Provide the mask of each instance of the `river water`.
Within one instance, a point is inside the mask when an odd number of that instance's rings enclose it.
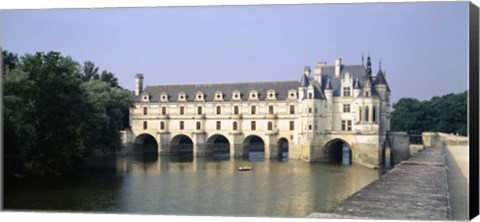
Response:
[[[328,163],[309,163],[297,160],[255,160],[241,159],[217,160],[210,158],[200,158],[184,159],[172,157],[117,156],[119,157],[99,157],[92,160],[85,172],[75,176],[65,176],[32,180],[20,180],[6,183],[4,191],[4,206],[6,210],[42,211],[96,212],[174,215],[248,216],[273,217],[304,217],[314,212],[324,212],[342,200],[378,178],[382,172],[355,164],[347,165]],[[240,172],[236,169],[241,165],[253,166],[253,170]]]

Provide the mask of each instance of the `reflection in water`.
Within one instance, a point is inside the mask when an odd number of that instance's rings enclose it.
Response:
[[[280,159],[270,159],[258,161],[243,159],[218,160],[214,157],[203,158],[182,156],[172,157],[119,156],[121,157],[100,158],[83,174],[70,179],[61,178],[26,182],[22,181],[12,184],[6,184],[5,207],[9,209],[43,209],[138,213],[189,215],[246,216],[303,217],[313,212],[323,212],[379,177],[378,172],[355,164],[345,166],[341,164],[311,163],[294,160],[284,162]],[[241,165],[253,166],[253,171],[241,172],[236,169]]]

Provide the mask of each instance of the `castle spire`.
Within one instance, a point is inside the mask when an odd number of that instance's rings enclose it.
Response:
[[[371,59],[369,55],[367,58],[367,60],[366,75],[369,76],[371,76],[372,72],[371,65]]]

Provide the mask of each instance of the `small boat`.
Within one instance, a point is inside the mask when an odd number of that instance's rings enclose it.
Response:
[[[249,166],[240,166],[236,169],[238,169],[238,171],[249,171],[253,169],[253,167]]]

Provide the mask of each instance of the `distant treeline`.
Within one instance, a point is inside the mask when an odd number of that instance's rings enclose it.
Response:
[[[74,172],[82,167],[95,150],[113,153],[121,148],[119,130],[128,126],[129,107],[132,105],[134,96],[132,91],[121,88],[115,75],[107,71],[99,72],[99,68],[88,60],[81,65],[70,57],[66,57],[57,52],[27,54],[20,57],[12,52],[2,51],[3,61],[3,118],[4,174],[9,175],[53,175]]]
[[[467,103],[468,105],[467,90],[466,92],[455,94],[451,93],[440,97],[436,96],[427,101],[421,101],[411,98],[401,98],[398,102],[393,104],[394,111],[391,114],[391,131],[406,131],[411,134],[418,134],[429,131],[436,132],[452,133],[466,136],[468,119],[467,114]]]

